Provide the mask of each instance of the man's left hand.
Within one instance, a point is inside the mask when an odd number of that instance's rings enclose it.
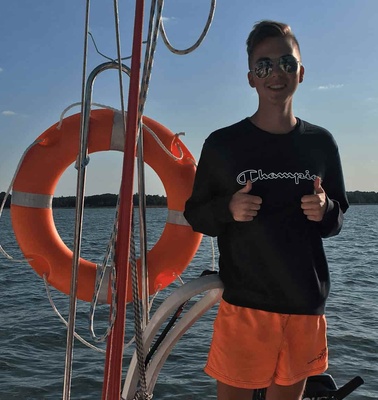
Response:
[[[319,222],[323,219],[327,206],[326,194],[324,190],[321,185],[321,178],[317,177],[314,182],[314,195],[306,195],[302,197],[301,202],[301,207],[308,220]]]

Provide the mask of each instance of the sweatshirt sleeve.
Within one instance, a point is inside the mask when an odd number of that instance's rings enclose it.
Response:
[[[213,172],[214,168],[212,164],[211,148],[207,140],[203,147],[197,169],[191,197],[187,200],[184,213],[185,217],[194,230],[210,236],[217,236],[224,231],[227,223],[234,221],[231,213],[229,209],[229,205],[232,194],[219,193],[216,183],[216,177]]]
[[[334,151],[332,151],[329,157],[329,163],[322,185],[327,195],[327,209],[322,221],[318,223],[320,232],[323,238],[331,237],[337,235],[340,231],[342,227],[345,213],[349,207],[348,199],[346,194],[344,181],[341,162],[339,152],[336,144],[334,141]]]

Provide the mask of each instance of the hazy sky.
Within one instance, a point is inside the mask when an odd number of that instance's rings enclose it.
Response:
[[[213,23],[205,40],[197,50],[186,56],[175,55],[168,51],[159,36],[145,113],[175,132],[185,131],[184,142],[197,160],[204,140],[213,130],[233,123],[254,113],[257,105],[257,96],[247,83],[247,63],[245,41],[254,23],[263,19],[275,19],[290,24],[300,43],[303,62],[306,69],[304,82],[299,86],[294,102],[295,114],[301,118],[325,127],[332,132],[339,146],[343,164],[347,190],[378,191],[378,0],[275,0],[265,1],[243,0],[218,0]],[[30,143],[57,120],[65,107],[80,100],[81,92],[85,1],[76,0],[53,0],[19,1],[2,1],[0,17],[0,139],[0,192],[7,190],[21,156]],[[210,0],[166,0],[163,13],[167,35],[173,45],[179,48],[187,48],[195,42],[202,31],[210,9]],[[108,152],[92,155],[88,170],[86,194],[118,193],[121,173],[122,153]],[[100,51],[111,57],[116,57],[113,9],[113,2],[94,0],[91,7],[90,28]],[[120,108],[120,100],[116,71],[108,71],[96,78],[93,101]],[[130,56],[135,1],[120,1],[121,40],[123,56]],[[71,166],[63,175],[56,189],[55,195],[73,195],[76,191],[76,170]],[[164,194],[164,190],[157,176],[148,169],[146,193],[151,194]],[[90,42],[88,58],[88,72],[104,61]],[[144,38],[146,38],[150,2],[146,0]],[[125,76],[124,84],[127,105],[128,80]],[[79,112],[78,107],[69,113]]]

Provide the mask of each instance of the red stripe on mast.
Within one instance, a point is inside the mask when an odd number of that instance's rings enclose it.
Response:
[[[131,68],[127,113],[125,146],[124,151],[119,213],[118,232],[115,253],[115,265],[117,277],[116,287],[117,291],[117,313],[113,329],[108,339],[102,396],[102,400],[119,400],[121,395],[122,365],[124,342],[126,314],[126,293],[129,261],[132,211],[133,184],[138,126],[138,113],[139,103],[142,39],[144,8],[144,0],[136,0]]]

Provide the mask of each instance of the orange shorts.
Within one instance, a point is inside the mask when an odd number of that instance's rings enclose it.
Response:
[[[214,332],[207,364],[204,369],[207,374],[219,381],[231,386],[248,389],[255,389],[269,387],[273,381],[279,385],[291,385],[304,379],[309,376],[316,375],[325,371],[328,366],[328,354],[326,334],[326,320],[324,315],[295,315],[274,313],[235,306],[221,300],[217,317],[214,323]]]

